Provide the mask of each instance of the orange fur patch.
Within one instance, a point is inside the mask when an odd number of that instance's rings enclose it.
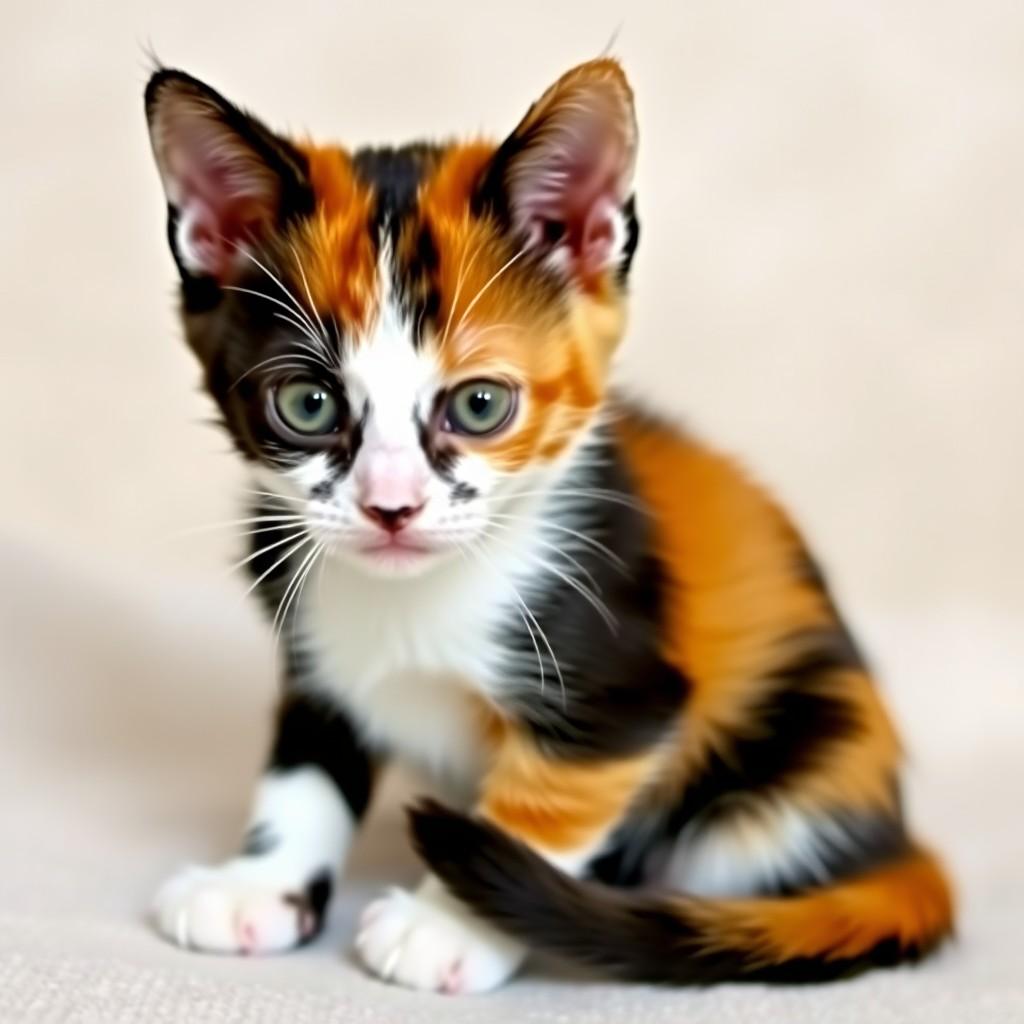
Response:
[[[926,947],[952,930],[953,900],[949,885],[937,860],[925,850],[916,850],[901,861],[862,876],[797,897],[687,904],[684,913],[706,933],[708,949],[748,949],[758,963],[766,965],[797,958],[818,957],[833,960],[859,957],[886,940],[895,939],[902,949]]]
[[[508,729],[504,735],[493,766],[485,780],[479,809],[484,816],[511,835],[542,851],[554,853],[565,853],[589,848],[602,839],[616,825],[655,769],[659,755],[652,751],[633,758],[610,761],[577,763],[546,758],[534,743],[519,732]]]
[[[676,771],[665,782],[674,790],[698,773],[712,750],[727,758],[731,739],[749,732],[752,708],[763,699],[781,655],[779,639],[834,625],[834,612],[816,588],[802,581],[795,571],[801,552],[799,537],[779,508],[726,458],[659,424],[626,417],[617,424],[626,459],[640,496],[650,509],[657,548],[669,575],[664,656],[690,679],[693,686],[685,712],[681,709]],[[854,708],[862,728],[847,741],[835,744],[817,771],[800,782],[800,790],[827,806],[888,807],[892,802],[891,778],[900,756],[899,743],[870,679],[860,672],[839,672],[821,680],[823,690],[837,690]]]
[[[357,182],[347,153],[338,148],[307,145],[302,149],[309,163],[309,174],[317,204],[314,214],[300,223],[290,236],[308,283],[314,306],[320,314],[336,316],[353,336],[366,329],[376,313],[377,271],[374,246],[367,229],[373,202],[372,193]],[[295,294],[304,295],[305,287],[297,268],[291,275]]]

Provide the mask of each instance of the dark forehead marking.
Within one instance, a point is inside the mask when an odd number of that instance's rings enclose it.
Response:
[[[421,343],[423,329],[436,315],[441,300],[432,282],[432,275],[437,268],[438,256],[435,243],[427,225],[412,223],[413,243],[402,258],[398,258],[398,242],[403,230],[416,219],[416,203],[419,187],[436,169],[447,147],[426,143],[414,143],[399,148],[381,147],[360,149],[352,157],[353,169],[359,181],[374,193],[374,206],[369,227],[375,246],[383,245],[382,230],[388,230],[393,254],[390,272],[400,308],[412,326],[413,345]]]
[[[437,164],[444,147],[425,143],[413,143],[402,147],[368,147],[356,151],[352,159],[353,169],[360,182],[373,190],[375,197],[374,223],[376,227],[389,220],[393,225],[413,208],[419,186]]]

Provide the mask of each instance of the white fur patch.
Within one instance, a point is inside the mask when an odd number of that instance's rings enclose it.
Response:
[[[336,560],[325,566],[321,580],[304,594],[301,624],[303,642],[316,652],[317,676],[310,682],[340,697],[372,743],[389,748],[420,767],[449,779],[478,780],[484,752],[479,746],[480,727],[469,693],[485,698],[500,689],[503,665],[493,634],[514,610],[513,580],[529,571],[530,530],[523,528],[510,534],[505,547],[481,545],[476,554],[455,558],[416,578],[397,580],[369,577],[344,561]]]
[[[668,884],[694,894],[716,898],[753,896],[765,888],[810,877],[826,881],[829,875],[823,854],[848,841],[840,826],[782,803],[756,808],[705,828],[691,828],[684,831],[677,841],[666,870]]]
[[[354,829],[353,817],[334,783],[319,768],[307,767],[265,776],[256,793],[250,824],[263,832],[271,846],[267,853],[240,856],[214,867],[191,865],[180,870],[160,888],[154,902],[154,918],[161,934],[183,947],[207,952],[252,954],[280,952],[294,947],[311,934],[317,922],[295,897],[300,897],[314,876],[325,869],[335,874],[347,852]]]
[[[503,984],[519,967],[526,955],[525,946],[472,915],[447,893],[436,878],[428,875],[414,894],[395,888],[365,909],[356,940],[356,948],[367,967],[383,979],[414,989],[459,994],[489,991]]]

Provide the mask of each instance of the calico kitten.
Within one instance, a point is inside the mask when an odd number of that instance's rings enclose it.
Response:
[[[349,150],[280,137],[184,72],[158,70],[146,90],[146,113],[169,212],[168,239],[180,276],[184,330],[235,445],[253,472],[249,571],[282,643],[282,693],[275,738],[241,853],[219,866],[185,869],[162,888],[155,907],[159,931],[182,946],[202,951],[264,953],[294,948],[315,934],[382,763],[393,755],[446,785],[460,809],[424,802],[411,812],[411,836],[429,871],[415,892],[393,890],[365,910],[355,942],[364,963],[380,977],[414,988],[471,993],[501,985],[534,949],[623,978],[692,984],[728,979],[823,979],[923,955],[951,931],[951,897],[939,863],[905,832],[897,778],[901,749],[869,673],[835,608],[821,573],[785,514],[729,461],[607,390],[609,364],[625,328],[628,272],[639,234],[631,184],[638,140],[630,88],[617,62],[601,58],[570,71],[545,92],[506,141]]]

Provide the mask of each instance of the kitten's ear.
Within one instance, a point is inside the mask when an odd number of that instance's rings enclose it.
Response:
[[[230,283],[238,274],[245,258],[239,248],[257,243],[287,216],[310,211],[313,197],[306,180],[304,158],[295,148],[223,98],[214,90],[183,72],[162,68],[151,77],[145,93],[145,105],[153,152],[170,210],[170,244],[183,276],[211,278],[219,284]]]
[[[482,181],[478,198],[524,235],[526,245],[548,253],[552,263],[586,279],[620,262],[636,239],[629,237],[636,224],[622,212],[630,198],[637,145],[637,132],[632,90],[617,60],[603,58],[583,64],[564,75],[531,107],[524,119],[496,153]]]

